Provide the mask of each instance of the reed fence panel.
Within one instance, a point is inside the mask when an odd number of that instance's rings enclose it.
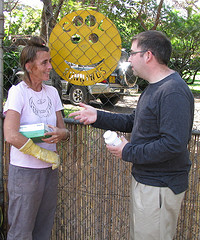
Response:
[[[102,135],[104,130],[94,128],[90,126],[86,126],[75,124],[65,124],[71,133],[71,138],[69,142],[64,142],[58,145],[58,151],[61,157],[61,164],[59,174],[58,200],[54,226],[52,232],[51,240],[129,240],[129,191],[131,176],[131,164],[123,161],[112,156],[106,149]],[[190,183],[183,202],[179,218],[175,240],[186,240],[199,239],[200,190],[199,177],[200,179],[200,142],[199,135],[193,135],[189,147],[191,153],[192,167],[190,173]],[[4,167],[3,171],[4,179],[4,219],[5,233],[8,229],[7,220],[7,206],[8,202],[7,189],[7,176],[9,160],[9,145],[4,143]],[[129,139],[130,134],[122,134]]]

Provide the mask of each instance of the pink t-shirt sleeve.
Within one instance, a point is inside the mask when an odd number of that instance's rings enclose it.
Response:
[[[8,96],[7,100],[4,106],[3,113],[6,114],[7,110],[14,110],[20,113],[21,115],[21,111],[24,103],[24,99],[22,94],[17,87],[13,85],[9,90],[8,95]]]

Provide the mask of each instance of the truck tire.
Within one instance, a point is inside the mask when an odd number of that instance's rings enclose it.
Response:
[[[69,98],[71,103],[75,105],[77,105],[81,102],[88,104],[89,102],[89,95],[87,87],[83,86],[72,85],[72,86],[69,91]]]

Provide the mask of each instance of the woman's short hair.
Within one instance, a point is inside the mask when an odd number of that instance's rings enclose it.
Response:
[[[40,51],[44,51],[49,52],[49,48],[46,45],[46,43],[41,37],[37,36],[33,36],[35,37],[31,37],[31,38],[27,43],[27,44],[23,49],[20,55],[20,63],[22,68],[26,75],[27,71],[25,67],[26,63],[31,62],[33,62],[35,60],[37,52]]]

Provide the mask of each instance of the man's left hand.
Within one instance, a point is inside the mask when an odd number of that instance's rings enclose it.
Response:
[[[110,152],[115,156],[119,158],[122,158],[122,152],[124,147],[128,142],[123,136],[121,137],[122,143],[117,146],[107,145],[106,146],[109,151]]]

